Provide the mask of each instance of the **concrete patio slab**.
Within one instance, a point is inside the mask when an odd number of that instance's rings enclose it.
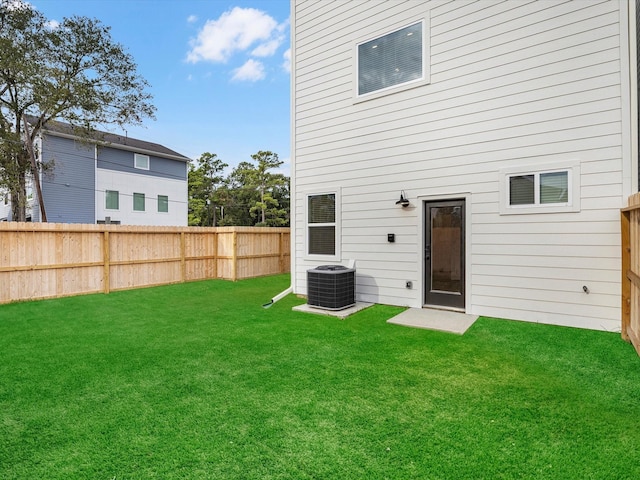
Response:
[[[443,310],[423,308],[410,308],[400,314],[388,320],[387,323],[395,324],[410,327],[434,330],[452,333],[461,335],[465,333],[470,326],[474,323],[478,316],[458,312]]]
[[[341,310],[335,311],[327,310],[305,304],[294,307],[293,306],[293,310],[303,312],[316,314],[320,315],[331,316],[343,319],[349,316],[373,305],[372,303],[357,302],[354,306]]]

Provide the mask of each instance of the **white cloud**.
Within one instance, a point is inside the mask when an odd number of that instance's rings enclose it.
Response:
[[[190,23],[195,23],[198,19],[199,18],[195,15],[191,15],[187,18],[187,22]]]
[[[225,62],[235,53],[247,50],[255,44],[259,43],[255,50],[264,55],[268,52],[275,53],[275,49],[271,43],[276,41],[280,36],[278,23],[266,13],[257,9],[234,7],[233,9],[224,13],[216,20],[209,20],[200,31],[197,38],[191,41],[191,49],[187,55],[187,61],[194,63],[201,61]]]
[[[46,22],[45,27],[51,30],[56,30],[58,27],[59,29],[60,24],[57,20],[50,20]]]
[[[258,57],[265,57],[272,56],[277,50],[284,41],[284,36],[280,36],[267,42],[261,44],[252,51],[251,55]]]
[[[32,9],[36,8],[33,5],[26,1],[18,0],[3,0],[3,2],[8,10],[15,10],[21,8],[27,8]]]
[[[284,60],[282,65],[283,69],[289,73],[291,73],[291,49],[289,48],[284,52],[283,56]]]
[[[249,59],[246,63],[239,68],[234,70],[232,80],[237,81],[252,81],[254,82],[265,78],[265,72],[264,67],[262,63],[253,59]]]

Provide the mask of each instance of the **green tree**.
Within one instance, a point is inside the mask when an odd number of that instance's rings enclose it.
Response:
[[[218,158],[216,154],[204,152],[197,161],[198,166],[190,165],[188,182],[189,196],[189,225],[210,226],[216,226],[218,222],[217,215],[217,210],[222,204],[220,187],[223,185],[225,180],[222,174],[224,170],[228,165]]]
[[[249,211],[252,217],[258,219],[257,226],[281,226],[287,224],[287,211],[283,209],[274,194],[275,190],[284,186],[288,189],[288,178],[280,174],[274,174],[269,171],[284,164],[279,159],[277,154],[269,151],[260,151],[250,157],[258,164],[245,172],[247,179],[247,186],[258,193],[258,198],[253,201]]]
[[[289,224],[289,178],[283,175],[269,172],[271,168],[276,168],[282,164],[277,155],[271,152],[261,151],[251,157],[257,164],[250,162],[240,162],[225,179],[222,175],[222,170],[228,166],[214,154],[206,153],[202,155],[196,164],[191,164],[189,171],[189,225],[246,226],[285,226]],[[218,206],[222,215],[217,217]]]
[[[202,194],[204,182],[202,170],[198,168],[192,163],[189,164],[188,179],[188,225],[193,226],[200,226],[204,225],[203,215],[205,211],[206,203],[206,197]]]
[[[137,72],[135,62],[122,46],[112,40],[109,27],[102,25],[98,20],[75,16],[63,19],[59,26],[52,28],[43,15],[28,4],[17,0],[0,0],[0,181],[11,193],[13,219],[24,222],[26,201],[25,177],[32,169],[26,146],[31,144],[49,122],[61,120],[72,125],[77,136],[89,136],[98,124],[126,125],[142,123],[143,118],[153,118],[156,108],[150,103],[152,98],[145,90],[149,85]],[[29,137],[25,137],[24,115],[31,115]]]
[[[249,226],[254,225],[255,220],[251,215],[249,210],[253,203],[257,198],[257,192],[249,186],[249,172],[256,168],[249,162],[240,162],[232,171],[227,178],[224,191],[225,199],[224,218],[220,225]]]

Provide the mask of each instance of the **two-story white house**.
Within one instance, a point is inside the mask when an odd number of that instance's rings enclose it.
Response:
[[[161,145],[133,138],[97,131],[91,140],[82,139],[75,135],[69,125],[61,122],[51,122],[42,132],[35,145],[36,154],[47,167],[40,175],[40,180],[47,221],[58,223],[101,223],[106,222],[135,225],[187,226],[188,220],[188,198],[187,175],[189,158]],[[37,195],[33,194],[29,207],[32,221],[41,221],[41,212]],[[11,220],[9,203],[6,207],[7,219]]]
[[[541,1],[399,1],[391,0],[341,1],[292,0],[292,285],[295,293],[306,295],[307,270],[320,265],[356,263],[356,300],[421,308],[444,308],[480,315],[604,330],[620,330],[620,210],[629,195],[638,191],[638,129],[636,31],[636,2],[619,0]]]

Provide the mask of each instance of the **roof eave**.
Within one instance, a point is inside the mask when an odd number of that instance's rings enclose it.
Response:
[[[180,161],[187,163],[192,159],[179,155],[173,155],[165,153],[147,149],[134,147],[126,145],[88,138],[83,138],[75,135],[49,130],[45,128],[40,133],[54,136],[76,140],[81,140],[99,145],[129,151],[136,153],[148,154],[159,157]]]

